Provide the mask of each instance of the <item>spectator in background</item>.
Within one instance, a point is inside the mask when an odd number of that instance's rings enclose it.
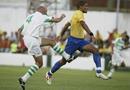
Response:
[[[98,30],[97,31],[95,36],[95,40],[96,39],[94,43],[96,43],[94,44],[98,46],[97,47],[99,50],[103,48],[103,40],[102,36]],[[100,54],[102,55],[101,51]]]
[[[112,41],[116,39],[117,38],[121,37],[121,32],[120,34],[116,28],[115,29],[114,28],[112,32],[108,32],[109,34],[108,39],[106,40],[108,44],[112,45]]]
[[[10,52],[13,53],[17,53],[18,49],[17,43],[14,41],[12,41],[10,47]]]
[[[127,31],[125,31],[121,34],[125,36],[126,36],[125,42],[125,46],[128,46],[130,44],[129,39],[129,34],[128,36]]]
[[[98,29],[96,32],[95,38],[98,39],[103,40],[102,36],[99,31]]]
[[[4,48],[3,52],[9,52],[10,50],[10,45],[11,43],[8,37],[6,37],[5,39],[4,37],[3,44],[3,48]]]
[[[10,38],[9,36],[10,41],[17,41],[16,32],[11,32]]]
[[[113,33],[114,32],[108,32],[109,34],[108,39],[106,41],[110,44],[112,44],[113,38],[114,40]]]
[[[18,44],[18,52],[21,53],[26,53],[24,52],[28,50],[27,49],[22,38],[18,41],[20,41]]]
[[[122,51],[125,47],[126,49],[125,43],[126,35],[122,34],[121,37],[117,38],[113,41],[113,49],[112,58],[110,71],[108,75],[108,78],[111,78],[115,70],[115,68],[121,66],[123,64],[125,66],[124,62],[124,58],[121,52],[121,49]]]
[[[5,40],[7,37],[8,39],[7,33],[5,30],[3,33],[2,39]]]
[[[112,56],[112,47],[111,42],[110,44],[108,40],[107,40],[105,41],[104,42],[103,48],[101,48],[100,47],[99,52],[102,53],[103,58],[104,56],[105,62],[105,69],[108,70],[110,68],[108,66]]]
[[[18,36],[18,32],[15,32],[15,37],[16,35],[17,40],[14,39],[14,40],[17,44],[17,50],[18,48],[17,52],[20,53],[25,53],[23,52],[27,51],[27,49],[25,45],[22,37],[24,36],[20,35],[22,36]],[[19,41],[19,42],[18,43],[18,41]]]
[[[113,31],[113,39],[115,40],[117,38],[121,37],[121,33],[119,33],[117,28],[116,27]]]
[[[2,41],[3,45],[3,52],[9,52],[10,48],[10,41],[7,35],[7,32],[5,30],[3,33],[2,39],[3,43]]]
[[[3,44],[2,35],[3,35],[1,31],[0,34],[0,52],[3,52]]]

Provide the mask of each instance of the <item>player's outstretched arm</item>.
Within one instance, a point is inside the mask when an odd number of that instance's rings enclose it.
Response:
[[[69,26],[71,25],[70,22],[67,22],[62,29],[61,34],[60,32],[60,36],[63,36],[68,29]]]
[[[51,22],[53,22],[57,23],[61,21],[65,18],[65,15],[63,14],[58,18],[52,18]]]
[[[87,33],[90,34],[92,33],[88,26],[84,21],[80,21],[80,23]]]
[[[80,23],[85,30],[91,37],[92,41],[95,41],[95,38],[93,34],[86,23],[84,21],[80,21]]]
[[[68,30],[70,29],[68,29],[71,24],[69,23],[71,22],[67,22],[62,29],[59,36],[57,37],[58,39],[58,41],[62,41],[63,40],[64,42],[64,36],[66,31]]]

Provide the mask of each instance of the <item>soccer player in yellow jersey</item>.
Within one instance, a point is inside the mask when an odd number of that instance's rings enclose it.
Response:
[[[74,54],[76,50],[78,50],[82,52],[83,51],[88,51],[92,53],[93,55],[93,59],[96,65],[96,76],[105,80],[109,79],[103,74],[102,75],[101,68],[101,62],[99,53],[97,48],[94,47],[91,43],[91,42],[95,40],[93,33],[92,33],[87,25],[84,20],[84,13],[87,13],[88,5],[86,1],[84,0],[81,1],[79,1],[77,5],[77,9],[74,13],[71,19],[71,22],[68,22],[64,27],[61,34],[61,38],[63,36],[63,32],[65,32],[66,28],[67,30],[70,25],[70,38],[69,36],[68,41],[65,47],[65,52],[69,54],[69,55],[73,55]],[[59,68],[67,63],[65,62],[69,62],[69,61],[64,59],[63,57],[62,59],[55,64],[51,69],[50,71],[46,73],[46,77],[48,85],[49,84],[51,84],[51,80],[52,74],[53,74],[59,69],[61,69]],[[90,38],[90,40],[85,40],[85,32],[89,34]]]

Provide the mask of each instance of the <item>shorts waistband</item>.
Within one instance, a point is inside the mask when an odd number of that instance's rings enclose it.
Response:
[[[80,40],[84,40],[84,38],[79,38],[72,36],[70,36],[70,38],[79,39]]]

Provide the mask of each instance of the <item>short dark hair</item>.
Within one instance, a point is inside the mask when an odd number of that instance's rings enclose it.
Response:
[[[79,0],[77,3],[77,7],[79,10],[80,6],[86,5],[85,4],[88,2],[86,0]]]

